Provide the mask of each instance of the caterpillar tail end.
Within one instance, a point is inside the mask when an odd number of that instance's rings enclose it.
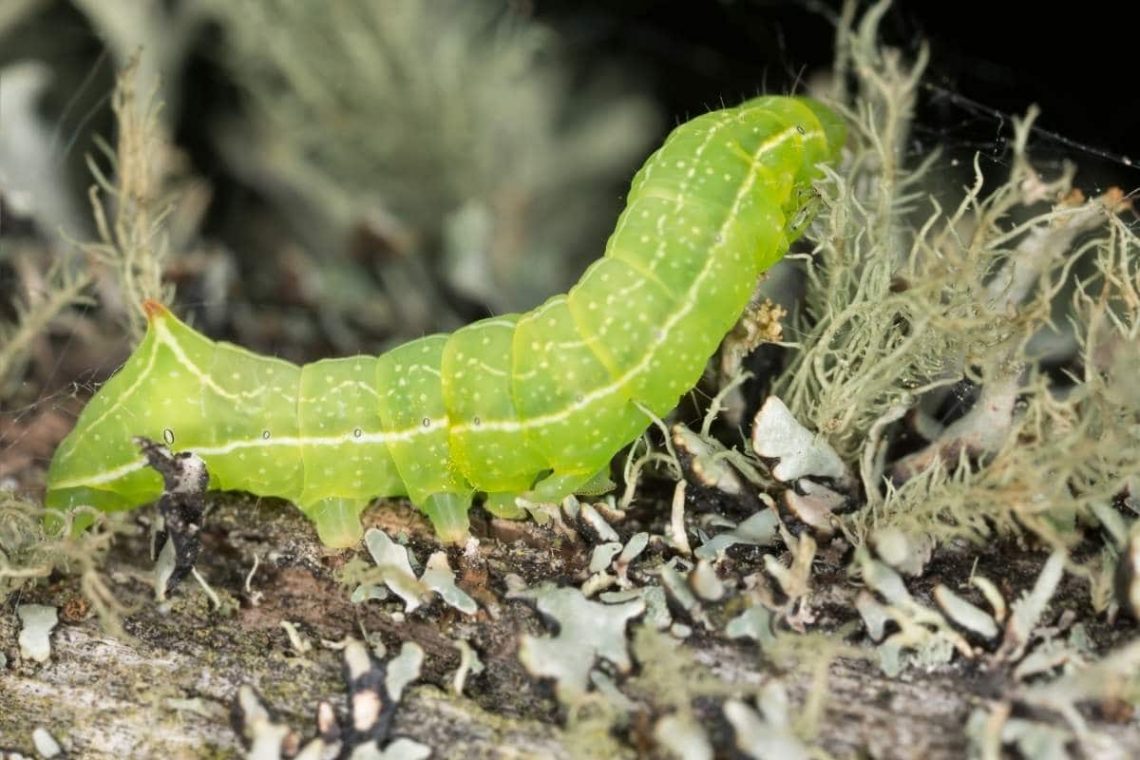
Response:
[[[170,312],[166,307],[155,299],[147,298],[142,303],[142,309],[149,322],[169,316]]]
[[[468,511],[473,500],[470,495],[446,492],[431,494],[419,507],[428,516],[441,542],[452,544],[463,544],[469,536],[469,524]]]
[[[324,499],[302,507],[302,511],[315,523],[318,535],[323,544],[332,548],[347,548],[355,546],[360,540],[363,534],[361,515],[369,502],[365,500],[333,497]]]

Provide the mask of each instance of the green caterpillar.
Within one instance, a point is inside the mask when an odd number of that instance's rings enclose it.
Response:
[[[585,489],[606,470],[613,455],[647,428],[651,415],[664,415],[699,378],[709,357],[744,310],[760,274],[781,258],[807,221],[812,184],[821,162],[834,161],[846,137],[838,115],[810,99],[771,96],[700,116],[676,128],[633,179],[628,201],[603,255],[565,295],[556,295],[531,312],[484,319],[454,332],[416,339],[378,357],[359,356],[319,361],[302,367],[202,337],[154,301],[143,304],[150,322],[144,339],[124,365],[95,395],[50,463],[46,501],[52,509],[88,505],[105,510],[128,509],[157,498],[162,484],[135,447],[133,436],[146,436],[198,454],[208,463],[212,486],[293,500],[314,523],[328,546],[350,546],[361,537],[360,513],[374,496],[407,496],[429,516],[442,540],[459,541],[467,536],[467,512],[477,492],[487,494],[486,507],[500,514],[518,513],[515,497],[551,502]]]

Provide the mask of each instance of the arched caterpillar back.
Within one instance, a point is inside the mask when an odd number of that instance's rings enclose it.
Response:
[[[745,308],[759,275],[784,255],[791,240],[805,228],[804,205],[820,163],[834,160],[844,140],[844,125],[832,111],[807,98],[765,97],[704,115],[677,127],[637,174],[604,256],[588,268],[576,286],[529,312],[481,320],[457,331],[412,341],[382,355],[323,360],[302,367],[202,337],[154,301],[144,305],[150,322],[145,338],[121,369],[96,394],[51,462],[46,500],[49,507],[94,506],[106,510],[127,509],[155,499],[162,487],[133,444],[134,435],[167,440],[175,450],[193,450],[208,463],[212,486],[290,499],[313,520],[324,543],[347,546],[360,538],[360,512],[374,496],[407,496],[427,513],[443,540],[460,541],[467,534],[467,512],[477,491],[486,493],[488,509],[510,515],[517,496],[554,501],[586,487],[650,423],[645,411],[663,416],[698,379],[709,357]]]

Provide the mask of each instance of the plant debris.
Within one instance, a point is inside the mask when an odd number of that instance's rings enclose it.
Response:
[[[163,477],[163,491],[158,501],[158,509],[161,520],[156,528],[154,546],[159,561],[156,568],[157,586],[160,600],[194,570],[200,547],[200,535],[205,507],[205,494],[210,478],[205,462],[191,451],[172,453],[169,447],[139,436],[136,441],[151,468]]]

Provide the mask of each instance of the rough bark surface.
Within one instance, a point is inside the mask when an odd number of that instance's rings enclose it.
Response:
[[[9,660],[0,680],[0,746],[31,751],[33,728],[45,727],[76,757],[235,757],[242,748],[228,721],[231,703],[240,682],[252,683],[278,715],[306,735],[312,734],[315,706],[322,698],[344,709],[340,654],[323,644],[366,632],[380,635],[391,653],[409,639],[426,651],[422,680],[405,695],[393,732],[433,747],[435,757],[585,757],[620,746],[625,755],[669,756],[651,740],[654,709],[638,702],[651,685],[630,689],[648,719],[630,718],[612,732],[619,744],[568,725],[548,685],[534,682],[516,656],[519,634],[547,632],[532,607],[506,598],[504,576],[514,572],[528,581],[582,578],[590,546],[529,524],[485,524],[478,559],[452,553],[459,583],[483,605],[474,620],[436,602],[405,616],[398,601],[353,605],[335,576],[347,555],[324,552],[299,514],[278,504],[254,504],[227,496],[207,517],[200,571],[223,598],[223,611],[212,610],[204,593],[192,581],[180,587],[168,604],[153,602],[144,532],[117,545],[107,570],[117,596],[136,608],[124,621],[129,640],[110,638],[93,617],[73,614],[78,592],[66,582],[42,586],[9,601],[0,618],[0,649]],[[971,708],[1002,693],[1003,684],[974,665],[953,664],[928,675],[910,670],[897,680],[885,677],[873,660],[838,658],[830,664],[817,743],[838,757],[955,758],[966,754],[964,725]],[[778,671],[755,647],[696,632],[684,645],[691,658],[722,683],[725,693],[750,694]],[[52,658],[46,665],[20,659],[15,605],[31,602],[60,605],[62,621],[52,634]],[[422,560],[432,541],[421,520],[408,509],[372,510],[371,519],[394,534],[402,530]],[[487,670],[468,679],[465,697],[448,691],[460,657],[451,640],[463,637],[479,652]],[[1100,714],[1089,716],[1095,729],[1109,734],[1135,756],[1140,756],[1140,731],[1128,723],[1110,724]],[[707,713],[695,702],[719,754],[732,756],[732,732],[711,702]],[[797,707],[818,684],[807,671],[778,672]],[[836,609],[848,583],[838,575],[821,578],[821,610]],[[291,622],[312,648],[299,654],[283,626]],[[1030,576],[1040,557],[1010,560],[1010,576],[1017,577],[1019,561]],[[246,592],[243,584],[257,554],[261,563]]]

